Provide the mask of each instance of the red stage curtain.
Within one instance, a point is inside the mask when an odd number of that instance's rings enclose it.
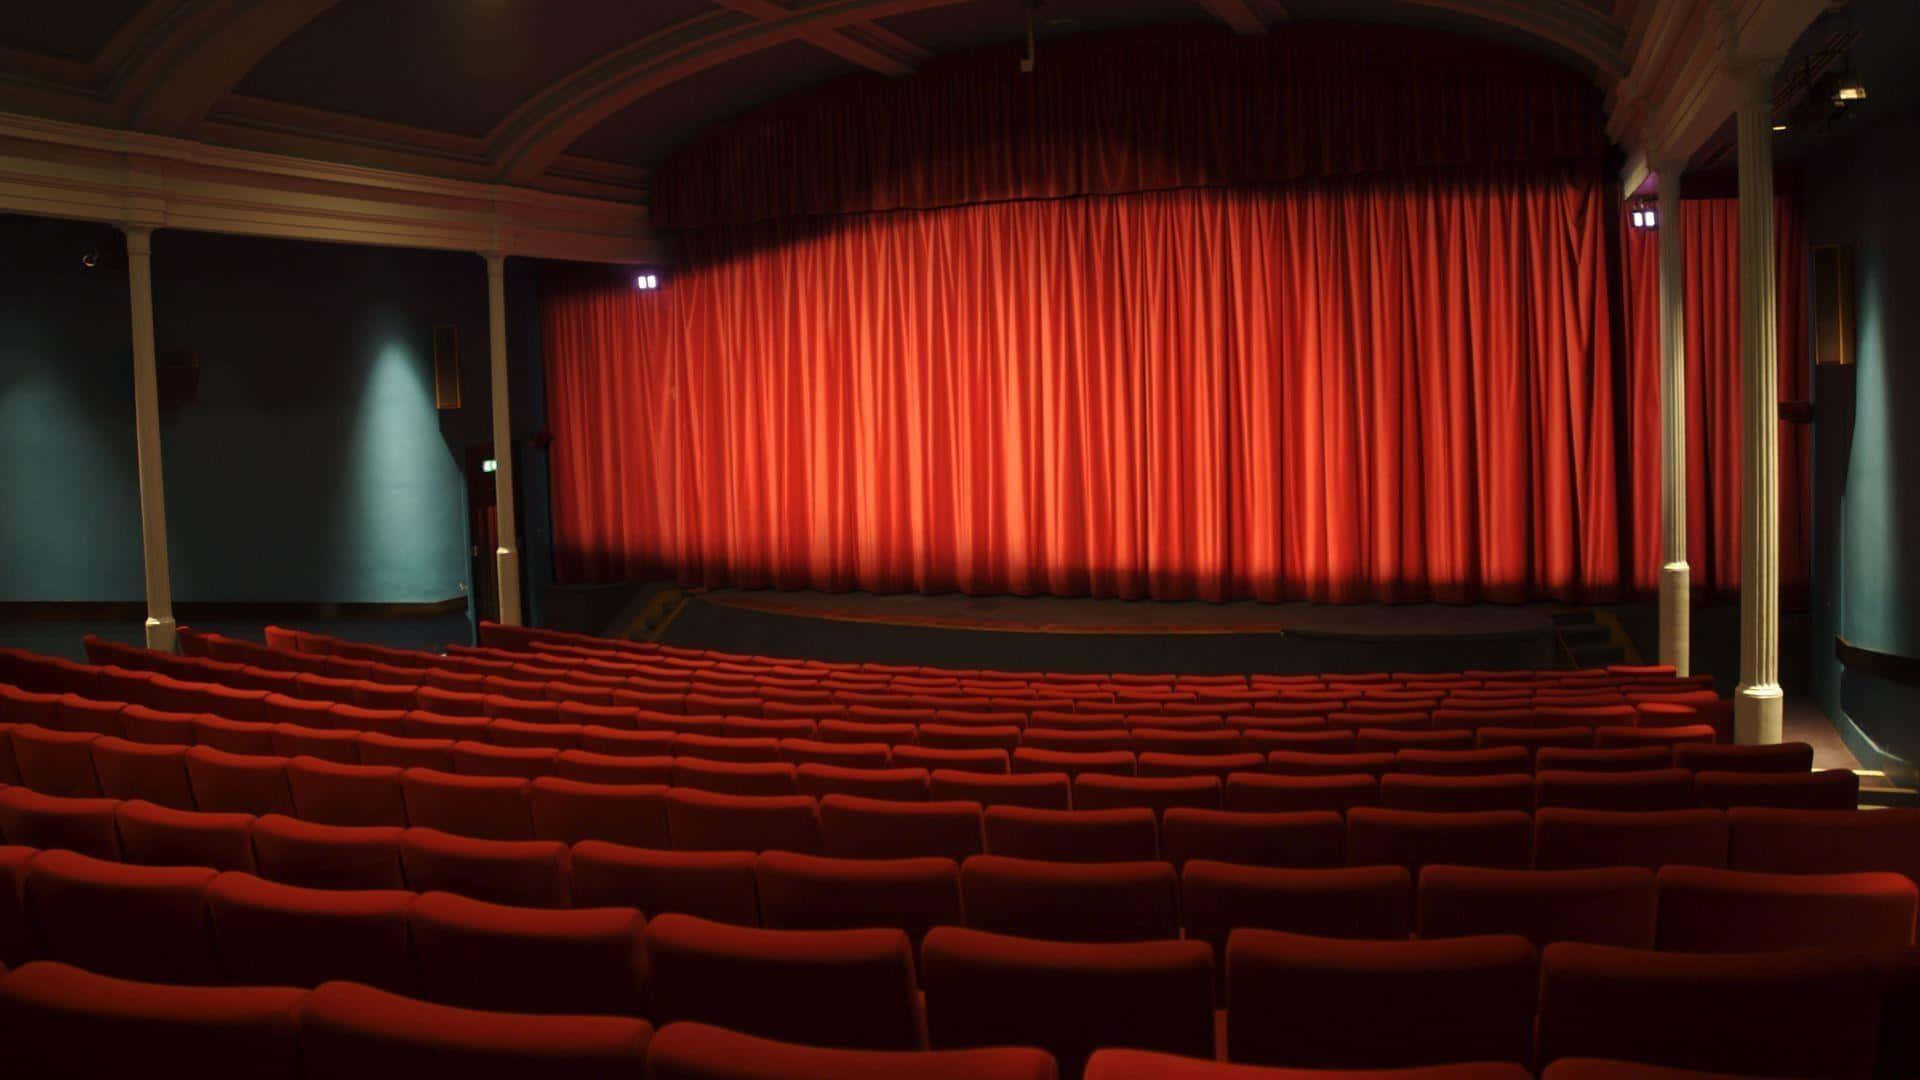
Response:
[[[1738,201],[1733,198],[1682,199],[1681,229],[1685,260],[1685,346],[1688,387],[1688,555],[1694,588],[1717,596],[1737,593],[1740,584],[1741,406],[1738,257]],[[1639,590],[1656,590],[1661,557],[1658,288],[1658,233],[1652,230],[1625,230],[1624,280],[1630,444],[1626,452],[1634,505],[1629,546],[1632,585]],[[1776,199],[1775,242],[1779,399],[1807,399],[1801,221],[1794,201]],[[1805,427],[1782,422],[1779,429],[1780,581],[1786,597],[1803,602],[1809,574],[1808,445]]]
[[[1492,164],[1597,164],[1605,149],[1599,94],[1589,78],[1563,64],[1506,46],[1432,31],[1382,26],[1297,23],[1271,35],[1244,38],[1219,27],[1164,27],[1043,41],[1035,73],[1018,73],[1019,45],[938,58],[911,77],[852,76],[753,110],[678,152],[649,176],[651,217],[656,227],[676,229],[878,210],[927,209],[997,201],[1344,178]]]
[[[1470,172],[1226,191],[1208,189],[997,204],[702,231],[685,236],[679,265],[658,293],[599,271],[542,281],[560,573],[569,580],[609,580],[669,570],[692,584],[1207,599],[1450,600],[1606,597],[1620,581],[1617,481],[1600,172],[1492,167]]]

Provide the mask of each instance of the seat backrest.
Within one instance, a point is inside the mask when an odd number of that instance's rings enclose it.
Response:
[[[851,929],[889,926],[904,931],[916,945],[931,926],[962,924],[960,869],[952,859],[936,857],[873,859],[830,858],[782,852],[766,852],[756,856],[754,872],[763,925],[771,929]]]
[[[671,788],[667,797],[669,833],[676,849],[734,851],[786,850],[818,855],[822,849],[818,809],[814,799],[797,795],[733,795],[686,788]]]
[[[402,993],[417,992],[409,947],[408,912],[416,896],[409,891],[316,889],[277,883],[244,873],[223,873],[208,884],[205,893],[215,954],[224,978],[234,985],[316,987],[330,980],[349,979]]]
[[[1212,776],[1164,777],[1128,777],[1089,773],[1076,777],[1073,782],[1073,806],[1080,810],[1144,808],[1158,815],[1173,807],[1216,809],[1220,808],[1222,784],[1219,778]]]
[[[967,926],[990,932],[1065,941],[1135,941],[1178,937],[1178,882],[1170,864],[1157,861],[1081,863],[981,855],[964,861],[960,873]]]
[[[1692,809],[1698,805],[1693,774],[1686,769],[1664,768],[1629,772],[1546,771],[1535,773],[1538,806],[1621,811],[1655,811]]]
[[[971,801],[905,802],[831,793],[820,800],[819,809],[825,854],[841,858],[906,858],[932,856],[959,861],[983,851],[982,807]]]
[[[996,1048],[943,1051],[886,1051],[835,1049],[765,1039],[701,1023],[681,1022],[667,1025],[656,1034],[647,1051],[647,1076],[652,1080],[824,1080],[881,1080],[885,1077],[913,1077],[917,1080],[1056,1080],[1055,1061],[1044,1051],[1031,1048]]]
[[[1671,864],[1710,866],[1726,866],[1728,847],[1728,816],[1719,810],[1621,811],[1542,807],[1535,814],[1535,868],[1556,869],[1614,866],[1636,866],[1654,869]]]
[[[1700,805],[1726,809],[1747,806],[1810,810],[1848,810],[1858,807],[1859,776],[1850,769],[1829,769],[1810,773],[1703,772],[1694,774]]]
[[[92,759],[91,744],[102,737],[96,733],[58,730],[32,723],[20,723],[11,730],[12,754],[19,782],[35,791],[48,795],[79,798],[99,797],[102,792]]]
[[[1786,874],[1672,865],[1659,872],[1659,948],[1672,951],[1730,953],[1810,948],[1900,948],[1913,945],[1916,909],[1920,896],[1913,881],[1899,873]]]
[[[142,799],[155,804],[181,810],[196,809],[185,762],[186,747],[138,743],[113,736],[100,736],[90,746],[94,769],[103,797],[118,799]]]
[[[534,838],[569,843],[595,839],[641,847],[669,848],[670,844],[667,814],[667,786],[655,784],[617,784],[586,782],[555,777],[541,777],[529,783],[528,794]]]
[[[440,892],[421,894],[407,914],[421,997],[445,1004],[514,1012],[640,1016],[643,1012],[647,987],[642,915],[631,907],[602,907],[550,910],[506,906]]]
[[[1231,1060],[1303,1068],[1347,1069],[1403,1067],[1444,1062],[1489,1061],[1523,1064],[1530,1061],[1539,954],[1526,939],[1512,934],[1431,940],[1358,941],[1243,928],[1230,937],[1227,949],[1228,1056]],[[1288,1017],[1285,1025],[1270,1022],[1276,1016]]]
[[[1567,1057],[1602,1057],[1731,1074],[1788,1077],[1863,1078],[1872,1075],[1884,988],[1877,959],[1847,950],[1724,955],[1662,952],[1561,942],[1543,951],[1538,1058],[1542,1065]]]
[[[286,773],[295,812],[303,820],[332,825],[361,826],[404,826],[409,824],[400,768],[395,766],[343,764],[306,756],[289,758]]]
[[[1552,870],[1511,870],[1450,866],[1426,866],[1418,877],[1418,935],[1424,939],[1498,933],[1519,934],[1540,947],[1562,939],[1651,949],[1654,943],[1657,896],[1653,871],[1639,866]]]
[[[300,1014],[299,1044],[304,1080],[391,1080],[435,1074],[481,1078],[528,1076],[565,1080],[641,1075],[652,1028],[645,1020],[606,1016],[565,1016],[471,1010],[424,1002],[349,982],[331,982],[310,993]]]
[[[262,878],[281,883],[321,889],[404,889],[405,883],[399,852],[403,829],[396,826],[336,826],[312,823],[280,815],[258,817],[250,832],[256,870]]]
[[[1187,863],[1181,873],[1181,896],[1188,937],[1210,943],[1224,965],[1226,945],[1233,930],[1256,928],[1343,938],[1404,939],[1413,929],[1412,877],[1403,866],[1377,866],[1314,868],[1275,868],[1196,860]]]
[[[1164,814],[1161,823],[1161,848],[1163,857],[1177,868],[1194,859],[1277,867],[1335,866],[1344,864],[1345,825],[1339,814],[1328,810],[1278,813],[1198,810],[1174,808]]]
[[[727,925],[670,913],[656,917],[647,926],[646,941],[653,982],[652,1011],[658,1021],[695,1020],[773,1039],[852,1048],[910,1050],[925,1046],[915,981],[913,954],[907,935],[898,929],[821,930],[768,930]]]
[[[1223,808],[1228,810],[1258,812],[1295,812],[1321,810],[1344,812],[1354,806],[1375,805],[1379,800],[1379,781],[1375,775],[1365,772],[1300,775],[1272,774],[1252,771],[1235,773],[1228,777],[1223,797]]]
[[[1414,871],[1427,864],[1448,864],[1523,869],[1531,865],[1532,823],[1529,815],[1518,811],[1439,812],[1400,810],[1365,806],[1352,808],[1347,815],[1347,859],[1351,865],[1399,865]]]
[[[496,840],[531,840],[534,835],[529,799],[529,780],[515,777],[457,775],[429,769],[411,768],[402,772],[401,781],[408,824],[466,837]]]
[[[1813,769],[1814,748],[1806,742],[1782,742],[1784,743],[1755,745],[1685,744],[1673,748],[1673,761],[1676,766],[1697,771],[1782,773],[1808,773]]]
[[[197,809],[201,810],[266,814],[291,814],[295,812],[286,774],[287,759],[275,756],[234,754],[207,746],[192,746],[184,755]]]
[[[1067,810],[1071,804],[1071,778],[1065,772],[1001,774],[934,767],[929,775],[930,798],[939,801],[971,801],[986,807],[1005,806],[1052,810]]]
[[[1534,778],[1530,772],[1489,775],[1440,775],[1391,773],[1382,776],[1380,783],[1380,806],[1399,809],[1455,812],[1509,810],[1530,813],[1534,807]]]
[[[1211,1058],[1214,1038],[1212,952],[1198,941],[1095,943],[1038,941],[961,928],[943,927],[930,931],[923,946],[929,1038],[934,1049],[1020,1045],[1040,1047],[1056,1056],[1063,1077],[1077,1077],[1089,1053],[1102,1046],[1124,1045]]]
[[[1151,860],[1157,858],[1158,829],[1154,813],[1148,809],[1082,810],[1044,810],[1011,806],[991,806],[984,813],[986,851],[991,854],[1030,859],[1088,862]]]
[[[254,864],[250,835],[255,819],[251,814],[181,811],[138,800],[119,803],[115,817],[121,838],[122,858],[126,863],[151,866],[189,866],[253,872]]]
[[[41,956],[102,974],[151,982],[210,985],[220,980],[213,954],[202,892],[219,871],[193,867],[148,867],[109,862],[66,851],[42,851],[27,867],[24,908]]]
[[[0,976],[0,1045],[5,1045],[8,1074],[23,1077],[147,1076],[175,1070],[246,1080],[294,1080],[315,1075],[301,1071],[298,1050],[299,1016],[306,992],[284,987],[172,986],[122,979],[54,962],[37,962]]]
[[[556,908],[569,906],[569,850],[561,842],[488,840],[458,836],[428,828],[411,827],[403,831],[400,842],[401,863],[408,887],[416,892],[441,891],[512,906]]]
[[[652,916],[669,913],[692,914],[706,920],[749,926],[760,925],[755,879],[755,855],[745,851],[679,851],[638,848],[598,841],[582,841],[572,847],[570,893],[576,907],[626,906],[636,908]]]
[[[886,768],[884,756],[879,767],[846,766],[814,762],[800,763],[795,770],[798,793],[818,798],[838,794],[896,801],[925,801],[928,797],[929,774],[926,769],[918,767]]]
[[[1738,806],[1724,815],[1731,829],[1730,866],[1735,869],[1784,873],[1836,873],[1881,870],[1899,872],[1920,883],[1920,808],[1892,808],[1872,810],[1800,810]]]

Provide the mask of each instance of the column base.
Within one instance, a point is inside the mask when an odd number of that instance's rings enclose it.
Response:
[[[506,547],[498,547],[495,552],[498,595],[498,621],[502,626],[522,626],[519,563],[517,551]]]
[[[1678,676],[1690,675],[1690,566],[1683,561],[1664,564],[1659,582],[1659,663],[1673,665]]]
[[[1783,712],[1784,696],[1780,687],[1774,684],[1742,685],[1736,688],[1734,695],[1734,742],[1740,745],[1778,744],[1783,740]]]
[[[162,617],[149,617],[145,622],[145,638],[147,647],[151,650],[170,653],[177,653],[177,631],[176,620],[169,615]]]

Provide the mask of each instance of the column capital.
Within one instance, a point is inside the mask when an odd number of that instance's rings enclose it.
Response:
[[[1735,87],[1736,108],[1743,109],[1756,106],[1772,107],[1774,79],[1782,61],[1782,57],[1729,56],[1726,62],[1726,70]]]
[[[125,237],[129,253],[147,255],[151,253],[151,241],[154,230],[152,226],[129,224],[122,224],[121,229]]]
[[[500,251],[483,251],[479,253],[485,261],[490,273],[499,273],[503,272],[505,253]]]

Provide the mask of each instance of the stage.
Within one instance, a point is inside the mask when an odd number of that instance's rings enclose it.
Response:
[[[1471,667],[1530,668],[1557,667],[1552,605],[1341,605],[1130,601],[1086,598],[845,593],[806,591],[715,590],[692,593],[658,639],[676,645],[786,656],[1026,670],[1176,672],[1455,671]]]

